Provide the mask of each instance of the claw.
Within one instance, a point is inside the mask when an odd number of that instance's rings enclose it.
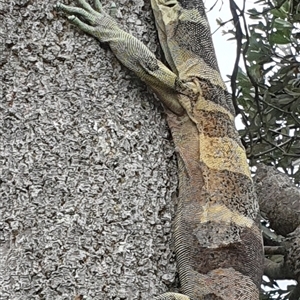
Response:
[[[100,1],[99,0],[95,0],[94,3],[95,7],[98,12],[101,12],[102,8],[102,5]]]
[[[115,2],[111,2],[111,4],[109,10],[109,15],[114,18],[116,17],[117,11],[117,7]]]

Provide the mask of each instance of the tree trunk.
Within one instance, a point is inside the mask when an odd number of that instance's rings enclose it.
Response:
[[[75,29],[54,10],[55,1],[24,1],[2,3],[5,50],[1,55],[1,71],[4,83],[1,104],[1,175],[0,272],[1,299],[148,299],[170,289],[175,281],[176,266],[171,246],[171,221],[174,214],[174,197],[177,185],[177,176],[174,150],[161,106],[144,84],[131,73],[122,67],[110,51],[100,47],[96,40]],[[155,51],[158,45],[149,2],[136,1],[119,1],[120,9],[116,17],[121,25]],[[105,6],[109,1],[101,1]]]

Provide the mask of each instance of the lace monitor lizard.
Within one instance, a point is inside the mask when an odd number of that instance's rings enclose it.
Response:
[[[230,97],[221,78],[216,59],[204,6],[202,0],[151,0],[152,7],[160,42],[170,69],[157,59],[149,49],[134,37],[119,28],[116,21],[104,11],[99,0],[95,0],[95,10],[84,0],[78,0],[80,7],[72,7],[57,3],[56,7],[69,15],[68,19],[82,30],[96,37],[101,42],[106,42],[121,63],[133,71],[152,88],[164,105],[169,125],[178,155],[179,191],[179,203],[174,223],[174,231],[175,249],[182,294],[169,292],[154,298],[158,300],[201,300],[253,300],[259,298],[259,289],[262,273],[263,259],[262,242],[259,224],[259,212],[245,153],[234,125],[234,111]]]

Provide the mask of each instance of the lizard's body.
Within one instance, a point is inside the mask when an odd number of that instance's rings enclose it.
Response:
[[[77,14],[84,18],[91,26],[72,16],[70,20],[82,29],[98,38],[102,42],[108,42],[113,52],[124,65],[132,70],[154,90],[165,106],[169,126],[171,130],[178,156],[179,190],[179,202],[174,225],[175,248],[182,293],[167,293],[157,297],[157,300],[185,299],[198,300],[202,299],[239,300],[250,300],[258,299],[258,293],[262,272],[262,243],[260,230],[258,226],[258,209],[245,153],[234,125],[234,114],[230,97],[220,76],[211,39],[210,32],[202,1],[190,0],[151,0],[160,41],[171,71],[164,65],[139,41],[119,28],[114,20],[104,12],[99,2],[95,0],[96,12],[84,1],[79,2],[84,9],[72,8],[58,3],[59,8],[70,14]]]

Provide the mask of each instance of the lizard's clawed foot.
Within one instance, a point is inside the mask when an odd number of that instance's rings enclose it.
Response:
[[[94,36],[101,41],[104,35],[109,32],[113,32],[113,30],[117,28],[117,25],[113,18],[103,10],[103,8],[99,0],[95,0],[94,3],[95,9],[88,3],[84,0],[77,0],[80,7],[69,6],[65,5],[60,2],[56,2],[55,8],[62,11],[68,15],[68,20],[79,28],[85,32]],[[116,7],[113,3],[112,9]]]
[[[77,0],[78,4],[84,9],[87,11],[91,12],[95,11],[94,10],[90,5],[89,3],[84,0]],[[66,12],[71,11],[69,10],[73,7],[67,6],[59,2],[57,2],[55,6],[57,9],[61,9],[65,11]],[[103,9],[102,6],[101,2],[99,0],[95,0],[94,3],[95,9],[97,12],[101,13]],[[79,9],[75,10],[78,11],[78,10]],[[74,6],[73,9],[75,8]]]

